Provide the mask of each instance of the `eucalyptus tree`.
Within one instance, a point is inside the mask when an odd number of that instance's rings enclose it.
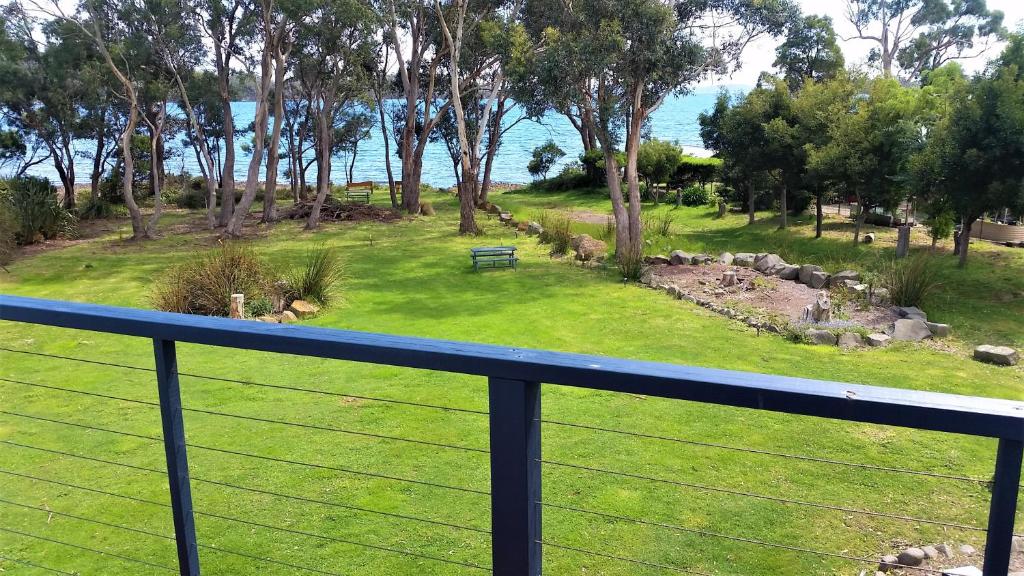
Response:
[[[376,64],[370,86],[378,118],[378,126],[381,132],[384,149],[384,160],[391,204],[393,209],[399,209],[399,200],[391,160],[391,131],[388,126],[387,119],[386,101],[390,84],[391,62],[391,55],[393,48],[389,37],[386,33],[377,47],[377,54],[374,60]]]
[[[263,205],[263,222],[272,222],[277,220],[276,201],[277,184],[280,162],[280,151],[285,119],[286,84],[289,66],[289,59],[294,42],[294,34],[296,22],[301,16],[301,4],[296,8],[292,3],[288,3],[289,10],[278,10],[270,13],[271,39],[269,49],[273,66],[273,88],[272,92],[273,108],[271,112],[273,122],[270,137]]]
[[[869,59],[877,63],[885,76],[899,76],[906,80],[917,80],[925,70],[937,68],[951,60],[980,56],[997,40],[1005,34],[1003,23],[1004,14],[998,10],[989,10],[985,0],[846,0],[846,17],[855,30],[853,37],[874,43]]]
[[[845,64],[843,54],[837,42],[837,36],[833,27],[831,18],[827,16],[807,15],[791,27],[783,43],[778,46],[774,65],[781,73],[791,90],[798,91],[806,78],[819,82],[833,78],[843,71]]]
[[[781,34],[798,16],[797,8],[790,0],[684,0],[670,4],[661,0],[584,0],[570,4],[549,4],[553,22],[540,41],[544,51],[537,70],[551,101],[575,101],[583,107],[585,118],[604,152],[607,181],[616,221],[616,254],[626,276],[637,276],[643,245],[637,155],[643,129],[651,115],[669,95],[684,93],[699,80],[737,68],[744,48],[757,36]],[[624,200],[615,150],[619,133],[624,140],[627,205]]]

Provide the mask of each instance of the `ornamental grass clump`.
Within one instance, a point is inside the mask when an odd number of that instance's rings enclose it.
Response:
[[[230,295],[238,293],[244,294],[247,298],[255,300],[268,295],[270,291],[272,274],[269,266],[251,247],[240,244],[229,243],[192,261],[173,268],[157,283],[153,294],[154,304],[159,310],[214,316],[228,316],[230,312]]]
[[[289,296],[292,300],[310,300],[326,306],[338,297],[335,288],[343,276],[343,269],[337,252],[333,249],[324,245],[318,245],[307,252],[303,266],[292,273],[287,280]]]
[[[893,261],[885,266],[881,274],[882,283],[889,291],[889,296],[892,303],[898,306],[913,306],[920,307],[931,293],[935,291],[940,285],[935,264],[930,256],[924,255],[917,255],[906,259]]]

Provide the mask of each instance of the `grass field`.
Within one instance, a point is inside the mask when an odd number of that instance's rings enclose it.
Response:
[[[359,395],[486,411],[486,381],[448,374],[180,344],[179,367],[187,373],[328,391],[328,396],[183,376],[185,407],[289,421],[459,446],[448,448],[187,412],[186,421],[189,451],[199,538],[204,574],[302,574],[296,569],[225,553],[227,549],[338,574],[476,574],[483,570],[441,561],[488,565],[489,511],[488,488],[487,416],[354,398]],[[925,307],[933,319],[952,324],[957,335],[949,352],[915,344],[850,352],[790,343],[639,286],[623,284],[614,271],[590,270],[548,257],[545,248],[482,216],[485,238],[457,237],[455,201],[437,196],[438,215],[392,224],[327,225],[313,234],[288,221],[256,234],[252,242],[271,262],[287,267],[320,241],[339,249],[345,262],[344,301],[308,322],[313,325],[617,356],[701,366],[1024,400],[1024,370],[990,367],[968,359],[965,348],[980,342],[1024,345],[1024,252],[976,244],[969,270],[957,271],[948,255],[939,260],[944,290]],[[714,575],[855,574],[869,565],[691,533],[700,530],[847,555],[877,558],[901,543],[984,543],[982,532],[776,502],[547,464],[544,470],[544,502],[684,527],[672,529],[555,508],[544,509],[544,538],[551,542]],[[169,509],[14,475],[10,471],[166,504],[166,479],[158,474],[48,453],[50,449],[156,469],[164,466],[161,443],[0,414],[0,529],[0,554],[83,574],[159,574],[157,569],[14,534],[11,529],[173,567],[173,541],[40,511],[39,507],[168,536],[172,533]],[[544,459],[732,490],[977,526],[985,525],[989,492],[984,484],[860,469],[544,424]],[[995,441],[549,386],[543,390],[544,418],[698,441],[988,479],[992,471]],[[148,308],[153,281],[167,268],[216,243],[208,232],[179,233],[141,244],[123,243],[113,231],[104,237],[18,259],[0,279],[1,293]],[[0,351],[0,410],[153,436],[161,433],[155,407],[27,386],[14,380],[156,402],[153,373]],[[651,239],[650,250],[777,251],[791,262],[816,262],[834,270],[856,263],[867,268],[891,251],[895,236],[884,230],[872,247],[854,247],[838,221],[816,242],[809,219],[781,233],[769,219],[747,228],[743,214],[715,221],[709,208],[675,210],[672,236]],[[2,347],[152,368],[152,343],[141,339],[1,323]],[[670,571],[549,547],[544,556],[545,574],[655,575]],[[607,200],[598,195],[509,193],[494,200],[523,219],[548,208],[607,212]],[[472,273],[466,252],[471,245],[518,244],[522,258],[519,270]],[[225,454],[210,447],[449,486],[444,488]],[[203,221],[200,214],[175,213],[165,223],[174,229]],[[333,506],[228,488],[225,483],[346,506]],[[39,570],[0,560],[5,574],[42,574]],[[430,559],[359,546],[341,540],[417,553]],[[354,508],[412,516],[432,523],[361,511]],[[579,225],[596,234],[600,225]]]

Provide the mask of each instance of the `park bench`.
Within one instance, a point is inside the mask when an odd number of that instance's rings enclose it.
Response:
[[[352,182],[346,185],[345,197],[347,202],[356,202],[369,204],[371,196],[374,190],[374,185],[373,181],[366,181],[364,182]]]
[[[517,248],[513,246],[500,246],[496,247],[485,247],[471,248],[471,256],[473,263],[474,270],[478,272],[480,268],[491,268],[510,267],[515,269],[517,264],[518,259],[515,254]]]

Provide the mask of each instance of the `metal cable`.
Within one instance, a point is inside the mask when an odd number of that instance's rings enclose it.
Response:
[[[69,576],[81,576],[78,574],[52,568],[28,561],[0,555],[0,561],[7,561],[31,567],[58,574],[61,574]]]
[[[546,507],[587,514],[617,520],[635,523],[643,525],[664,528],[704,536],[726,539],[732,541],[791,551],[856,561],[870,564],[878,562],[875,558],[859,557],[782,544],[772,543],[750,538],[729,535],[670,524],[624,516],[569,506],[537,501],[536,504]],[[909,568],[929,572],[942,573],[939,571],[899,564],[891,564],[897,568]]]
[[[219,481],[190,476],[190,481],[213,485],[308,503],[316,504],[397,518],[481,533],[490,534],[490,530],[456,524],[414,516],[377,510],[346,504],[281,493]],[[166,470],[150,468],[45,448],[22,444],[6,440],[0,440],[0,443],[33,450],[110,465],[166,476]]]
[[[307,467],[317,469],[329,470],[354,475],[401,482],[481,495],[489,496],[491,492],[476,489],[449,485],[382,474],[287,459],[249,453],[190,443],[186,443],[187,447],[219,453],[251,458],[261,460]],[[9,415],[96,431],[120,435],[158,442],[164,442],[162,438],[92,426],[2,410],[0,414]]]
[[[488,411],[431,404],[369,396],[342,393],[310,388],[263,383],[245,380],[240,380],[183,372],[177,372],[179,376],[257,387],[309,393],[345,398],[349,398],[440,410],[481,415],[489,415]],[[0,351],[30,355],[97,365],[155,373],[155,369],[86,359],[6,348],[0,346]]]
[[[803,501],[724,488],[647,476],[631,473],[548,460],[536,460],[540,463],[563,467],[672,485],[703,491],[721,493],[764,500],[786,504],[837,511],[848,513],[887,518],[896,520],[929,524],[964,530],[987,532],[985,528],[948,522],[885,513],[853,508]]]
[[[69,513],[57,511],[42,507],[25,504],[3,499],[0,499],[0,503],[32,510],[41,511],[46,513],[114,528],[132,532],[164,540],[175,541],[175,537],[117,524],[76,515]]]
[[[555,543],[543,540],[537,540],[536,543],[546,547],[550,547],[594,556],[606,558],[638,565],[662,569],[695,576],[712,576],[707,573],[694,571],[690,569],[684,569],[672,566],[605,553]]]
[[[406,438],[319,425],[264,418],[222,412],[202,409],[182,407],[182,411],[221,417],[225,417],[263,423],[268,423],[324,431],[388,440],[477,453],[489,454],[489,450],[477,448],[446,444],[437,442]],[[75,394],[137,404],[159,408],[160,404],[156,402],[134,399],[87,391],[79,390],[0,377],[0,381]]]
[[[898,473],[992,485],[991,480],[926,471],[874,465],[809,456],[733,446],[644,433],[640,433],[589,425],[560,421],[543,419],[541,423],[574,428],[611,433],[635,437],[660,440],[689,445],[785,458],[827,464],[879,471]]]
[[[0,526],[0,531],[16,534],[21,536],[70,547],[104,556],[107,556],[121,560],[136,563],[153,568],[155,568],[173,573],[177,573],[178,569],[126,556],[87,547],[41,536],[23,532]]]
[[[169,508],[170,504],[107,491],[65,482],[2,469],[0,469],[0,474],[6,474],[12,476],[66,487],[117,498],[159,507],[164,508]]]

